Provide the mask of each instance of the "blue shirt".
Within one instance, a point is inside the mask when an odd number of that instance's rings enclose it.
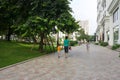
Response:
[[[69,46],[69,41],[70,40],[66,39],[64,41],[64,46]]]

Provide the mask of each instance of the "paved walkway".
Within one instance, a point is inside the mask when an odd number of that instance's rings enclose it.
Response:
[[[120,80],[120,58],[118,57],[119,53],[106,48],[91,44],[90,47],[90,51],[88,52],[86,51],[86,47],[85,45],[74,47],[72,47],[72,49],[69,54],[69,56],[66,60],[63,53],[63,50],[61,53],[61,57],[59,60],[57,57],[57,53],[40,57],[40,58],[35,59],[22,64],[11,67],[0,71],[0,80]]]

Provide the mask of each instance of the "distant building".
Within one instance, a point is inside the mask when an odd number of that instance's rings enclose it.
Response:
[[[74,41],[78,40],[75,38],[79,36],[78,33],[79,32],[74,32],[68,35],[68,34],[65,34],[60,31],[59,32],[59,40],[60,38],[62,42],[63,41],[66,35],[69,36],[69,39]],[[85,21],[81,21],[79,22],[80,28],[83,28],[85,32],[85,34],[88,34],[89,32],[89,21],[87,20],[83,20]],[[56,37],[56,41],[57,39],[57,35],[58,37],[57,33],[55,37]]]
[[[79,24],[81,27],[82,28],[84,29],[86,35],[87,34],[89,33],[89,21],[87,20],[83,20],[85,21],[80,21]]]
[[[81,21],[83,20],[79,21],[79,26],[80,26],[79,30],[80,28],[84,29],[86,35],[87,34],[89,33],[89,22],[90,21],[86,20]],[[77,33],[79,32],[75,32],[73,33],[72,33],[70,37],[71,37],[72,40],[78,40],[75,38],[81,36]]]

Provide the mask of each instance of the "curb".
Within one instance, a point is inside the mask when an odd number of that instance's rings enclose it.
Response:
[[[49,53],[51,54],[47,54],[37,57],[25,60],[26,61],[22,61],[14,64],[12,64],[2,68],[0,68],[0,71],[5,70],[5,69],[13,67],[18,65],[23,64],[30,61],[37,59],[41,57],[48,56],[46,55],[55,54],[53,53]]]

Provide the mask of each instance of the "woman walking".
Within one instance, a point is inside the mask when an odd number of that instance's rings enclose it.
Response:
[[[65,54],[65,58],[67,58],[68,52],[69,43],[68,36],[66,36],[64,42],[64,48]]]

